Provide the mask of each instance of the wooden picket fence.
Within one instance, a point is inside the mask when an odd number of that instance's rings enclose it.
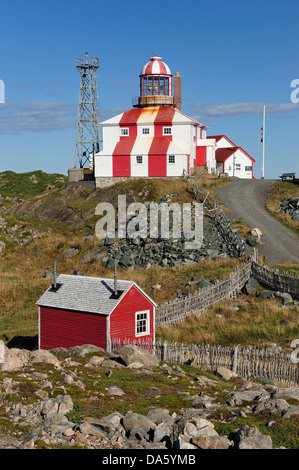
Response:
[[[188,364],[197,367],[201,370],[215,372],[219,366],[224,366],[247,380],[254,378],[259,378],[276,381],[287,386],[297,386],[299,383],[299,368],[297,363],[292,362],[290,353],[279,348],[261,348],[249,346],[224,346],[215,345],[176,343],[177,342],[170,343],[160,340],[154,343],[149,343],[140,339],[139,341],[119,340],[112,341],[111,350],[116,355],[120,348],[128,344],[133,344],[149,351],[157,356],[160,361],[181,364]]]
[[[212,304],[235,297],[250,277],[251,269],[251,261],[250,261],[240,266],[225,279],[218,282],[212,286],[201,290],[199,293],[194,294],[190,294],[182,298],[178,297],[172,301],[167,302],[157,307],[156,312],[156,318],[155,322],[156,326],[168,325],[172,325],[184,320],[188,316],[193,313],[199,314],[209,308]]]
[[[251,275],[260,282],[271,289],[282,292],[286,292],[291,295],[293,299],[299,299],[299,278],[296,274],[289,273],[276,269],[272,269],[266,266],[259,263],[253,258],[251,264]]]

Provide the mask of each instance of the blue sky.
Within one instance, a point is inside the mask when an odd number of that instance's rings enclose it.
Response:
[[[118,1],[67,1],[5,0],[0,7],[0,79],[5,83],[5,103],[0,105],[0,171],[9,170],[20,172],[39,170],[67,174],[67,169],[74,165],[77,114],[80,76],[75,67],[75,57],[84,57],[86,51],[101,61],[98,76],[100,103],[100,113],[102,120],[131,108],[131,98],[138,96],[139,74],[142,67],[156,53],[168,64],[173,74],[178,71],[182,78],[182,111],[210,127],[208,135],[225,134],[237,145],[243,147],[255,160],[254,177],[261,178],[262,145],[260,141],[263,105],[266,104],[265,178],[276,178],[284,171],[299,171],[299,104],[291,101],[292,90],[299,96],[291,85],[292,80],[299,79],[298,55],[299,23],[299,0],[253,0],[249,1],[238,0],[191,0],[162,2],[157,0],[138,1],[134,0]]]

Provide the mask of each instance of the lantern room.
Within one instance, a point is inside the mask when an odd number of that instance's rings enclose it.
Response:
[[[161,59],[161,57],[155,56],[150,59],[150,60],[142,69],[140,75],[140,94],[137,107],[156,106],[173,106],[172,85],[172,75],[169,67]]]

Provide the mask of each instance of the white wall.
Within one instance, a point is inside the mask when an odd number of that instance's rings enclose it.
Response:
[[[239,149],[225,161],[224,166],[224,172],[228,173],[229,176],[233,176],[246,179],[252,178],[252,171],[245,171],[245,167],[249,166],[252,167],[253,163],[251,159]],[[240,165],[240,170],[237,170],[235,166]]]
[[[181,176],[184,170],[187,171],[187,155],[175,155],[175,163],[168,163],[168,154],[167,156],[167,167],[166,172],[167,176]]]
[[[102,154],[103,151],[95,155],[95,177],[109,177],[113,176],[112,159],[112,155],[106,155]]]
[[[148,156],[146,155],[142,155],[143,159],[143,163],[141,164],[136,163],[136,155],[131,155],[131,176],[136,177],[136,176],[141,177],[148,176]]]
[[[235,146],[233,145],[224,137],[220,139],[217,143],[217,148],[224,148],[231,147]]]

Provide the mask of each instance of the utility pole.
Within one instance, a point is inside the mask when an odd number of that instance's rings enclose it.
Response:
[[[262,174],[261,179],[265,179],[264,176],[264,166],[265,148],[265,108],[266,108],[264,104],[263,113],[263,131],[262,135],[263,135],[262,141],[263,145],[262,160]]]

